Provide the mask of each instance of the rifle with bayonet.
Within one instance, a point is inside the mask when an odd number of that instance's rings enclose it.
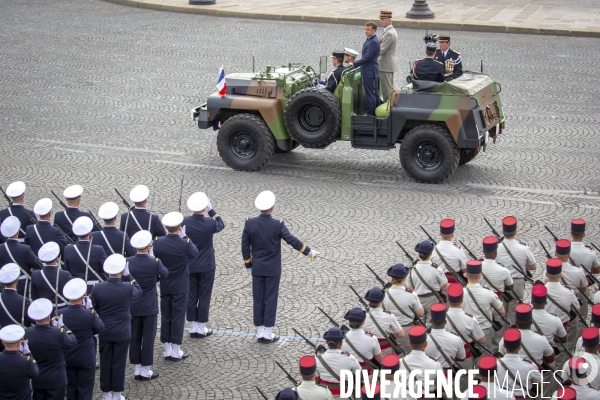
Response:
[[[88,210],[89,215],[90,213],[91,218],[96,226],[100,229],[98,230],[102,230],[102,227],[99,222],[96,218],[91,210]]]
[[[600,286],[600,281],[593,275],[589,269],[582,264],[580,266],[588,275],[591,281]]]
[[[264,400],[269,400],[265,393],[257,386],[256,387],[257,390]]]
[[[539,240],[539,242],[543,249],[546,255],[547,259],[551,259],[552,257],[552,256],[541,240]]]
[[[286,375],[289,380],[293,383],[296,388],[299,384],[295,378],[282,366],[282,364],[277,361],[274,362],[279,366],[279,367]]]
[[[597,250],[595,251],[599,251],[600,253],[600,248],[596,245],[594,243],[590,242],[591,246],[592,246]]]
[[[448,265],[447,264],[440,252],[437,249],[435,250],[438,256],[442,261],[446,268],[452,276],[456,282],[461,284],[465,286],[467,282],[466,282],[465,278],[455,271]],[[435,244],[437,243],[429,233],[421,226],[420,227],[427,236],[431,242]]]
[[[499,310],[492,304],[490,302],[490,305],[492,308],[501,319],[507,327],[511,327],[512,324],[505,318],[503,314],[501,314]],[[492,317],[494,316],[493,314]]]
[[[118,189],[114,188],[115,191],[121,199],[126,208],[129,209],[133,207],[130,204],[122,195],[118,190]]]
[[[440,302],[445,303],[447,302],[447,298],[445,294],[440,290],[436,291],[432,290],[432,292],[438,300]],[[412,266],[414,267],[418,261],[418,260],[413,258],[403,247],[398,241],[396,241],[397,245],[403,250],[406,256],[410,261]],[[426,286],[428,286],[429,285],[425,282],[422,283]]]
[[[323,354],[328,350],[322,345],[316,345],[304,336],[298,332],[295,328],[291,328],[295,333],[297,335],[303,339],[315,350],[315,354]]]
[[[182,175],[180,187],[180,193],[179,200],[178,211],[181,212],[182,202],[182,197],[184,181],[184,175]]]
[[[544,225],[544,228],[550,233],[553,238],[553,239],[555,242],[559,240],[559,238],[547,227],[549,226]],[[570,261],[572,265],[576,265],[572,257],[569,257],[569,261]]]
[[[419,324],[423,326],[423,327],[427,327],[425,322],[416,314],[412,306],[408,306],[411,311],[414,315],[414,319],[413,320],[414,324]]]
[[[579,318],[580,321],[587,329],[588,325],[586,321],[577,309],[571,304],[570,306],[572,311],[573,310],[578,318]]]
[[[413,258],[403,247],[398,241],[396,241],[397,245],[402,249],[406,256],[413,266],[418,262],[418,260]]]
[[[555,340],[554,342],[559,344],[563,349],[569,357],[569,359],[573,357],[573,355],[567,348],[564,343],[563,343],[559,340]]]
[[[494,352],[491,351],[488,347],[481,343],[476,340],[475,339],[472,335],[473,334],[469,334],[469,336],[474,344],[475,344],[485,351],[487,353],[497,358],[503,358],[503,354],[498,351]]]
[[[355,294],[358,298],[359,302],[368,310],[369,306],[368,305],[360,295],[353,287],[352,285],[349,285],[350,288]]]
[[[491,230],[494,236],[496,236],[499,240],[499,242],[502,242],[504,239],[504,237],[499,234],[495,229],[491,223],[490,223],[486,217],[483,217],[484,220]]]
[[[435,244],[437,244],[436,240],[427,232],[423,226],[419,225],[419,226],[421,229],[426,235],[429,239],[429,240]]]
[[[67,205],[63,202],[61,198],[59,197],[51,190],[52,195],[55,197],[61,206],[65,211],[65,216],[66,214],[68,209]],[[63,235],[69,244],[73,244],[76,242],[66,233],[57,225],[55,225]]]
[[[376,279],[383,287],[382,289],[385,291],[387,289],[393,285],[389,282],[385,282],[369,265],[365,263],[365,265],[372,273],[374,275]]]
[[[468,255],[474,260],[478,260],[477,256],[461,241],[459,241],[459,242],[463,248],[467,251]]]
[[[340,325],[323,310],[322,308],[318,307],[317,307],[321,313],[325,315],[334,326],[339,328],[343,331],[348,332],[350,329],[345,325]]]

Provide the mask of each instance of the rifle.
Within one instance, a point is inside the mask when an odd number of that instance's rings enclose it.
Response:
[[[417,265],[415,264],[419,261],[418,260],[413,258],[403,247],[398,241],[396,241],[397,245],[403,250],[406,256],[409,260],[410,261],[412,266]],[[433,291],[432,293],[434,294],[439,301],[440,302],[445,303],[447,302],[447,298],[445,294],[440,290],[437,292]]]
[[[584,291],[582,291],[578,286],[577,288],[582,295],[585,299],[589,305],[593,307],[594,305],[593,301],[586,295]]]
[[[184,181],[184,175],[182,175],[180,189],[179,204],[178,211],[181,212],[182,198],[183,187]]]
[[[499,234],[495,229],[492,224],[488,221],[486,217],[483,217],[483,218],[486,223],[490,228],[492,232],[499,240],[499,242],[503,241],[504,239],[504,237]]]
[[[483,344],[479,343],[470,333],[469,336],[472,340],[472,343],[474,343],[481,348],[487,353],[497,358],[502,358],[503,356],[503,354],[498,351],[494,352]]]
[[[65,238],[69,244],[75,244],[75,240],[74,242],[71,237],[64,232],[58,225],[55,225],[56,227],[62,234]]]
[[[559,240],[559,238],[547,227],[549,226],[544,225],[544,228],[550,233],[553,238],[555,242]]]
[[[468,255],[474,260],[478,260],[477,256],[461,241],[459,241],[459,242],[463,248],[467,251]]]
[[[102,230],[102,227],[99,222],[96,218],[91,210],[88,210],[88,212],[90,215],[92,219],[95,224],[99,229],[100,230]]]
[[[551,259],[552,257],[548,250],[545,246],[541,240],[539,240],[539,242],[543,249],[546,255],[547,259]]]
[[[62,199],[55,194],[54,191],[51,190],[51,192],[57,200],[59,203],[65,210],[66,211],[68,207],[67,206],[62,200]]]
[[[128,224],[130,217],[130,215],[134,207],[133,205],[132,207],[128,208],[126,220],[124,227],[124,231],[122,243],[122,254],[124,257],[125,251],[125,240],[126,242]],[[127,202],[123,199],[124,202],[126,203]],[[151,222],[151,217],[150,220]]]
[[[397,245],[402,249],[406,256],[413,266],[417,263],[418,260],[414,259],[403,247],[398,241],[396,241]]]
[[[596,245],[595,244],[590,242],[590,243],[596,250],[600,252],[600,248]]]
[[[587,329],[588,325],[586,321],[577,309],[571,304],[571,310],[573,310],[577,316],[579,318],[581,323],[582,323]]]
[[[490,305],[494,311],[496,311],[497,314],[505,324],[508,328],[509,327],[512,325],[499,311],[493,304],[490,304]],[[492,316],[493,318],[493,315]]]
[[[414,316],[413,322],[414,321],[416,320],[416,322],[424,327],[426,327],[426,323],[418,316],[417,315],[414,310],[412,306],[409,306],[409,309],[413,312]]]
[[[435,244],[437,244],[436,240],[420,225],[419,226],[424,233],[426,234],[430,241],[434,243]]]
[[[257,390],[263,398],[265,400],[269,400],[268,398],[262,390],[257,386],[256,387]]]
[[[350,330],[349,329],[346,325],[340,325],[323,310],[322,308],[318,307],[317,307],[321,313],[325,315],[330,321],[334,326],[339,328],[346,332]]]
[[[366,308],[368,309],[369,307],[367,303],[364,300],[353,287],[352,285],[348,285],[358,298],[360,303]]]
[[[289,380],[297,387],[299,385],[297,381],[293,377],[282,365],[282,364],[277,361],[274,362],[279,366],[279,367],[286,375]]]
[[[369,265],[365,263],[365,266],[370,270],[377,280],[379,282],[380,282],[383,287],[383,290],[385,290],[392,286],[390,282],[386,282],[381,278],[378,275]]]
[[[6,193],[2,188],[1,186],[0,189],[0,190],[7,201],[8,201],[10,207],[10,204],[11,206],[13,202],[12,200]]]
[[[591,280],[598,285],[600,285],[600,281],[593,275],[589,269],[582,264],[579,266],[584,269],[584,270],[588,275],[590,279]]]
[[[153,205],[155,196],[155,192],[153,192],[151,201],[150,205],[150,209],[149,212],[150,213],[149,218],[148,231],[150,231],[152,219],[153,211]]]
[[[303,339],[315,350],[315,354],[320,353],[318,354],[322,354],[326,352],[328,350],[322,345],[318,345],[318,346],[313,343],[304,336],[298,332],[295,328],[292,328],[296,335],[300,336]]]
[[[572,358],[573,356],[573,355],[566,347],[562,342],[555,340],[555,344],[556,343],[560,344],[564,351],[568,354],[569,358]]]
[[[128,203],[128,202],[121,194],[116,188],[114,189],[118,195],[121,199],[126,208],[129,209],[133,207]]]
[[[452,276],[456,281],[464,286],[466,285],[466,283],[465,279],[461,276],[448,265],[446,265],[446,269],[449,271]],[[433,237],[421,226],[420,227],[427,236],[431,242],[432,241],[435,245],[437,243]],[[439,258],[443,258],[438,253]]]

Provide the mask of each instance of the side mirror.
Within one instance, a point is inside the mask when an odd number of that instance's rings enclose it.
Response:
[[[328,61],[327,56],[320,56],[320,58],[319,73],[321,74],[325,73],[327,70],[327,63]]]

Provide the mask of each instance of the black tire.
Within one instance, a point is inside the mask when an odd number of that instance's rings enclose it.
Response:
[[[297,141],[293,140],[292,141],[292,148],[289,150],[282,150],[277,144],[277,142],[275,142],[275,153],[288,153],[299,147],[300,144]]]
[[[310,87],[296,92],[290,99],[287,104],[284,112],[284,120],[286,128],[290,136],[304,147],[313,148],[321,148],[325,147],[331,143],[339,136],[341,124],[341,105],[335,96],[327,90]]]
[[[436,125],[432,125],[428,124],[419,126],[411,129],[402,141],[399,152],[401,164],[403,168],[409,176],[419,182],[426,183],[439,183],[445,180],[455,171],[458,166],[460,157],[458,147],[453,138],[447,129]]]
[[[263,119],[259,116],[252,114],[243,113],[232,116],[223,123],[217,135],[217,147],[220,155],[224,162],[231,168],[242,171],[255,171],[259,170],[267,164],[274,152],[275,144],[275,140]]]
[[[460,156],[459,165],[463,165],[468,163],[474,159],[478,154],[479,153],[478,149],[461,149],[460,152]]]

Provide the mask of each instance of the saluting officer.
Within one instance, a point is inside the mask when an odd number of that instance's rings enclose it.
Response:
[[[424,382],[424,371],[430,373],[433,371],[442,370],[441,364],[425,354],[425,349],[428,347],[427,332],[426,328],[420,325],[417,325],[410,328],[408,332],[409,339],[409,343],[412,348],[412,352],[400,360],[400,369],[405,371],[407,377],[412,371],[420,371],[420,373],[415,373],[414,377],[417,382]]]
[[[24,319],[24,323],[27,327],[31,325],[31,321],[28,316],[23,315],[23,300],[28,308],[30,303],[29,299],[24,299],[24,296],[19,294],[16,289],[20,270],[16,264],[10,263],[3,266],[0,270],[0,284],[4,285],[4,289],[0,294],[0,326],[7,326],[13,324],[20,325],[22,320]]]
[[[170,212],[163,217],[162,222],[168,232],[167,236],[158,238],[154,243],[154,255],[161,260],[169,272],[168,276],[162,281],[160,289],[161,299],[160,307],[161,315],[161,332],[160,339],[164,346],[164,358],[173,361],[178,361],[187,358],[188,354],[181,350],[189,291],[189,265],[198,254],[198,250],[189,238],[182,238],[182,229],[181,224],[184,217],[180,212]]]
[[[595,304],[592,308],[591,315],[591,319],[590,321],[592,326],[600,330],[600,304]],[[575,349],[575,352],[585,352],[585,348],[583,346],[583,340],[581,336],[577,341]],[[557,365],[561,365],[558,362],[557,363]]]
[[[581,219],[576,219],[571,221],[571,235],[572,239],[570,256],[575,265],[583,265],[593,274],[600,274],[600,263],[597,256],[591,247],[584,244],[583,240],[586,236],[585,230],[586,228],[586,221]]]
[[[34,255],[29,246],[19,242],[18,238],[20,226],[20,222],[16,216],[9,216],[1,223],[0,230],[3,236],[7,238],[6,242],[0,245],[0,265],[4,265],[9,263],[13,263],[19,266],[21,271],[17,288],[19,294],[23,294],[25,282],[27,275],[31,276],[32,271],[40,268]]]
[[[434,60],[442,63],[444,66],[445,81],[448,82],[461,76],[463,72],[462,62],[462,58],[461,54],[451,49],[450,48],[450,36],[446,34],[441,34],[438,38],[439,48],[436,52]]]
[[[530,359],[521,357],[519,353],[522,349],[521,340],[521,333],[519,329],[513,328],[508,328],[503,335],[503,341],[505,352],[502,362],[505,368],[501,371],[503,374],[499,376],[499,381],[503,383],[506,379],[507,384],[506,388],[513,390],[516,398],[529,398],[531,392],[531,397],[538,397],[537,393],[542,393],[540,385],[542,381],[542,377],[536,365]]]
[[[104,324],[95,311],[91,307],[91,301],[85,296],[87,292],[87,284],[83,279],[75,278],[68,282],[63,289],[63,296],[69,300],[69,305],[58,312],[63,322],[70,329],[77,339],[77,346],[67,351],[65,355],[67,380],[67,400],[91,400],[93,396],[96,364],[96,346],[93,337],[104,330]]]
[[[272,330],[275,324],[280,278],[281,274],[281,243],[282,239],[296,250],[309,257],[311,261],[319,254],[316,250],[312,250],[289,232],[283,221],[272,218],[272,214],[276,198],[272,191],[263,191],[257,197],[255,201],[256,208],[261,211],[261,215],[246,219],[242,236],[242,254],[247,271],[252,274],[252,285],[254,324],[256,328],[256,338],[261,343],[271,343],[278,340],[279,336],[273,334]]]
[[[126,260],[121,254],[113,254],[104,261],[104,271],[109,277],[106,281],[96,284],[93,288],[90,297],[93,307],[105,324],[105,328],[99,335],[100,371],[100,388],[103,394],[103,400],[125,400],[121,394],[124,390],[125,373],[128,349],[131,336],[131,321],[130,306],[132,299],[141,296],[141,290],[139,286],[126,269]],[[125,282],[120,278],[124,277]]]
[[[465,273],[467,259],[466,254],[457,246],[452,241],[455,230],[455,221],[451,219],[445,219],[440,222],[440,235],[442,239],[435,247],[431,260],[434,263],[440,266],[444,272],[449,284],[457,282],[449,270],[450,269],[459,275]]]
[[[387,275],[391,277],[391,282],[392,286],[386,290],[386,295],[384,301],[385,310],[390,310],[395,317],[405,333],[414,323],[415,315],[421,318],[424,316],[424,309],[420,302],[417,294],[405,286],[407,277],[409,272],[402,262],[394,265],[387,270]],[[405,334],[397,340],[409,354],[412,349],[408,345],[408,335]]]
[[[364,297],[369,303],[369,307],[363,328],[367,331],[371,332],[378,341],[382,352],[382,356],[394,353],[391,343],[388,338],[388,332],[396,338],[401,338],[405,336],[403,329],[398,322],[395,316],[388,310],[382,308],[385,297],[385,293],[380,287],[374,287],[367,292]]]
[[[54,220],[54,226],[60,229],[71,238],[73,242],[77,241],[77,235],[72,232],[73,224],[76,219],[83,216],[87,217],[91,219],[91,215],[87,212],[81,211],[79,208],[83,191],[83,187],[79,185],[74,185],[67,188],[63,193],[67,203],[67,210],[56,212]],[[99,231],[100,227],[99,228],[95,223],[92,229],[94,231]]]
[[[31,210],[26,209],[23,205],[24,197],[24,193],[26,189],[26,185],[21,181],[10,183],[6,190],[6,195],[10,198],[11,203],[7,208],[0,210],[0,222],[2,222],[10,216],[14,216],[18,218],[20,222],[18,232],[19,233],[18,238],[20,242],[24,240],[26,232],[26,227],[34,223],[32,220],[38,221]],[[3,234],[2,243],[8,237]]]
[[[30,353],[27,344],[21,342],[25,334],[25,330],[20,326],[16,324],[5,326],[0,330],[0,339],[4,347],[4,351],[0,352],[0,388],[0,398],[5,399],[13,399],[24,400],[32,398],[30,380],[38,377],[39,373],[38,365]]]
[[[432,305],[438,301],[436,294],[439,290],[446,291],[448,286],[448,281],[441,268],[432,263],[431,259],[434,248],[434,244],[428,240],[424,240],[416,245],[415,250],[419,256],[419,261],[410,270],[408,280],[409,285],[419,297],[419,299],[427,312]]]
[[[322,336],[327,344],[328,350],[323,354],[317,355],[317,362],[316,371],[318,378],[317,382],[325,386],[329,389],[333,396],[340,396],[340,378],[342,370],[350,370],[353,374],[357,371],[361,370],[361,366],[356,358],[349,353],[341,350],[346,333],[339,328],[333,327],[326,331]]]
[[[316,377],[317,363],[315,356],[311,355],[307,355],[300,358],[299,365],[300,374],[302,377],[302,381],[296,389],[299,396],[304,400],[333,400],[334,398],[330,391],[324,386],[315,384]]]
[[[67,380],[65,354],[77,346],[77,339],[67,326],[63,325],[62,319],[53,319],[51,325],[52,302],[46,299],[39,299],[32,302],[28,310],[29,317],[36,322],[35,326],[27,328],[25,334],[29,348],[38,365],[40,373],[38,377],[32,379],[33,399],[60,400],[64,399]]]
[[[58,263],[60,248],[55,242],[48,242],[41,247],[37,255],[44,265],[42,270],[32,271],[31,292],[32,300],[44,298],[52,302],[58,297],[58,307],[62,308],[67,306],[67,302],[62,295],[63,289],[67,282],[73,278],[68,271],[58,269]],[[57,274],[59,274],[58,279],[58,287],[56,286],[57,280]]]
[[[129,257],[135,255],[135,250],[131,245],[129,236],[117,228],[116,221],[119,208],[117,204],[113,202],[107,202],[100,207],[98,213],[99,217],[104,220],[104,226],[102,230],[97,232],[92,233],[92,239],[93,243],[102,246],[106,255],[119,254],[123,254],[123,235],[125,235],[124,248],[124,256]]]
[[[532,331],[538,332],[544,335],[551,344],[559,341],[563,343],[567,343],[567,333],[561,319],[555,315],[551,314],[545,310],[547,303],[548,291],[545,285],[539,284],[533,284],[531,296],[531,304],[533,308],[532,317],[533,326],[531,327]],[[560,352],[560,354],[556,354],[556,347],[555,349],[556,359],[557,365],[564,363],[568,357],[565,352]]]
[[[431,319],[432,329],[428,336],[428,345],[424,353],[438,362],[446,372],[452,370],[453,365],[459,366],[457,362],[465,361],[466,357],[465,344],[461,338],[456,334],[445,330],[447,310],[447,306],[443,303],[437,303],[431,306]]]
[[[366,311],[359,307],[354,307],[344,315],[344,319],[348,320],[350,329],[345,335],[344,342],[341,349],[348,352],[356,357],[363,369],[372,370],[380,364],[382,358],[381,349],[378,341],[371,332],[366,332],[363,328],[366,317]]]
[[[415,62],[412,71],[414,79],[423,81],[444,82],[445,77],[444,74],[444,65],[438,61],[434,60],[434,57],[437,47],[435,43],[427,43],[425,51],[426,57]]]
[[[215,254],[213,243],[213,236],[224,229],[225,225],[221,217],[215,211],[205,193],[197,192],[190,196],[187,202],[187,206],[194,214],[184,218],[183,223],[186,235],[197,248],[198,254],[191,262],[189,266],[190,278],[190,288],[187,309],[187,318],[190,323],[190,337],[203,338],[212,334],[212,330],[205,328],[209,318],[209,310],[216,269]]]
[[[142,293],[139,297],[132,299],[130,310],[132,316],[130,349],[129,353],[130,363],[134,365],[134,380],[148,380],[157,378],[159,374],[150,370],[154,359],[154,344],[157,327],[158,306],[157,291],[157,282],[167,277],[169,272],[158,258],[150,256],[149,252],[152,246],[152,237],[149,231],[143,230],[134,234],[131,241],[133,246],[137,249],[137,254],[127,260],[130,274],[140,286]]]
[[[130,190],[130,199],[135,205],[134,210],[121,214],[120,226],[120,230],[125,232],[130,238],[137,232],[141,230],[146,230],[150,231],[153,237],[161,237],[166,235],[165,229],[161,223],[160,218],[155,214],[146,210],[147,203],[147,199],[149,195],[149,190],[147,186],[143,185],[139,185]],[[127,223],[127,229],[124,228]]]
[[[68,244],[65,237],[51,222],[53,205],[51,198],[42,198],[34,206],[33,212],[39,217],[39,221],[36,224],[27,226],[24,243],[30,246],[34,254],[37,254],[40,248],[46,243],[51,241],[56,242],[59,246],[61,255],[63,255],[65,246]]]
[[[65,246],[64,268],[71,273],[72,277],[84,279],[87,279],[88,289],[88,293],[91,292],[91,288],[97,283],[101,281],[102,267],[107,257],[102,246],[90,241],[91,233],[93,227],[93,223],[91,219],[84,216],[76,219],[73,224],[73,232],[79,238],[76,244]]]

